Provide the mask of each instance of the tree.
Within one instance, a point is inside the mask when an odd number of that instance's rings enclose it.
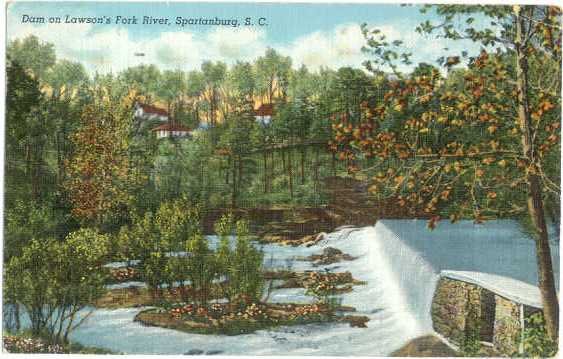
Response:
[[[263,289],[263,276],[262,271],[263,253],[254,247],[249,239],[249,231],[248,222],[244,220],[240,220],[236,222],[236,234],[237,238],[233,261],[231,268],[229,280],[229,285],[233,293],[233,297],[237,297],[242,303],[247,304],[258,301],[260,299]]]
[[[21,255],[12,257],[5,269],[5,286],[6,298],[12,302],[23,306],[30,320],[32,334],[40,335],[47,327],[51,316],[55,309],[55,301],[53,289],[55,285],[55,279],[53,275],[54,263],[55,256],[54,249],[56,244],[55,240],[41,241],[34,239],[28,245],[24,247]],[[47,311],[44,307],[48,307]]]
[[[227,284],[229,286],[230,278],[230,270],[234,264],[233,251],[232,251],[230,238],[233,234],[235,225],[232,213],[224,215],[214,223],[214,227],[215,233],[219,236],[220,240],[216,253],[217,270],[220,276],[224,276]],[[230,301],[231,291],[227,289],[224,291],[226,296]]]
[[[193,200],[204,204],[217,191],[221,181],[214,173],[217,160],[213,158],[213,149],[210,143],[204,138],[193,138],[189,140],[181,139],[177,140],[163,141],[159,144],[159,152],[154,161],[154,175],[151,179],[154,183],[154,190],[158,192],[160,200],[170,200],[180,197],[184,195]]]
[[[179,251],[185,248],[185,237],[200,230],[200,210],[199,206],[191,204],[186,198],[161,203],[160,207],[156,213],[155,219],[155,224],[158,230],[161,239],[167,243],[172,251]]]
[[[254,167],[254,162],[250,156],[254,143],[250,142],[248,136],[252,133],[255,123],[253,113],[252,102],[248,101],[242,101],[242,104],[240,104],[231,116],[231,118],[224,128],[224,131],[220,139],[219,146],[230,156],[231,186],[231,207],[236,207],[238,203],[242,190],[246,184],[250,183]]]
[[[254,163],[249,155],[254,147],[254,143],[248,140],[255,126],[254,109],[254,102],[253,98],[254,90],[253,72],[249,64],[245,63],[237,63],[230,74],[230,79],[232,90],[230,101],[232,109],[229,116],[229,120],[222,127],[223,132],[219,142],[219,146],[229,157],[230,170],[232,175],[231,190],[231,206],[236,207],[243,185],[251,180],[250,175],[254,166]]]
[[[138,66],[128,68],[119,74],[119,77],[122,82],[128,85],[130,90],[134,90],[139,96],[143,96],[148,103],[152,103],[159,88],[161,74],[158,68],[154,64],[148,65],[143,64]]]
[[[420,208],[430,216],[429,227],[434,227],[442,214],[450,217],[453,221],[470,215],[479,222],[485,219],[526,214],[535,239],[539,283],[548,335],[555,341],[557,334],[559,309],[556,295],[545,215],[544,201],[550,192],[561,193],[558,185],[548,176],[556,171],[544,171],[559,161],[559,144],[561,51],[560,11],[557,7],[534,6],[476,6],[445,5],[434,8],[443,21],[436,25],[426,22],[419,27],[421,32],[439,32],[448,39],[470,39],[484,46],[479,56],[470,59],[470,65],[456,91],[448,91],[435,71],[431,76],[415,76],[409,79],[400,78],[386,95],[386,104],[370,110],[369,119],[356,126],[343,122],[335,124],[337,142],[349,141],[345,154],[353,157],[358,152],[392,163],[398,161],[401,165],[378,171],[371,191],[396,195],[400,205]],[[364,26],[369,51],[380,64],[389,64],[400,56],[381,38],[378,30],[370,31]],[[559,75],[549,79],[539,76],[543,66],[548,66]],[[491,26],[483,29],[473,25],[476,14]],[[457,15],[464,17],[466,26],[462,31],[453,24],[460,24]],[[499,46],[496,54],[486,50],[486,46]]]
[[[268,47],[264,56],[260,57],[256,60],[257,91],[265,98],[266,103],[272,103],[276,92],[285,101],[287,93],[287,87],[289,80],[289,76],[291,68],[291,58],[282,56],[273,49]]]
[[[55,336],[57,342],[67,343],[69,334],[83,323],[94,312],[93,308],[86,313],[82,313],[81,317],[77,317],[78,313],[88,306],[90,306],[106,292],[105,285],[105,275],[102,267],[109,251],[109,237],[98,233],[91,229],[81,229],[68,235],[56,254],[56,269],[55,274],[56,284],[54,294],[58,304],[54,314],[55,318],[49,331]]]
[[[336,73],[334,88],[335,101],[336,101],[340,111],[347,114],[348,114],[354,122],[361,114],[361,104],[366,101],[373,95],[374,89],[374,83],[363,70],[346,67],[341,67]]]
[[[80,85],[86,83],[88,80],[88,76],[82,64],[65,60],[58,60],[46,75],[46,81],[52,91],[52,96],[57,99],[66,98],[70,98],[73,94],[73,90],[77,89]]]
[[[88,85],[89,79],[87,74],[82,64],[73,62],[66,60],[59,60],[45,75],[45,81],[49,87],[51,94],[48,103],[48,119],[53,128],[53,137],[52,141],[56,151],[58,172],[57,185],[61,185],[66,176],[64,163],[65,159],[71,152],[71,143],[69,134],[76,128],[82,105],[81,100]]]
[[[194,233],[189,238],[187,244],[187,250],[190,254],[187,267],[187,275],[191,282],[196,298],[200,305],[205,306],[209,299],[212,280],[215,278],[217,271],[214,254],[208,247],[207,239],[200,233]]]
[[[221,62],[214,63],[210,61],[206,61],[202,63],[201,68],[206,89],[205,89],[204,93],[208,106],[208,123],[212,126],[216,126],[217,122],[217,114],[219,107],[220,95],[219,88],[226,75],[227,68],[225,64]]]
[[[30,71],[36,81],[45,81],[45,76],[48,71],[55,63],[56,59],[55,50],[53,44],[41,42],[36,36],[30,35],[22,40],[17,39],[9,43],[7,50],[7,54],[11,61],[25,69]]]
[[[300,165],[301,185],[305,185],[305,167],[307,151],[307,146],[306,142],[309,138],[311,122],[314,116],[314,108],[312,102],[311,95],[314,94],[314,79],[304,65],[300,69],[292,74],[292,78],[290,90],[293,108],[294,124],[297,140],[300,145],[301,158]]]
[[[6,118],[7,175],[6,179],[8,188],[7,192],[8,206],[12,195],[11,190],[19,187],[25,192],[30,193],[33,200],[40,202],[48,191],[41,191],[49,182],[50,172],[45,160],[45,152],[51,127],[47,119],[45,98],[41,92],[38,80],[30,76],[23,67],[10,60],[7,69],[7,92],[6,103],[7,107]]]
[[[200,99],[205,89],[205,80],[202,72],[198,71],[192,71],[187,74],[187,96],[191,98],[192,109],[193,117],[195,121],[194,125],[200,125],[200,117],[199,112],[200,108]]]
[[[47,334],[54,343],[68,343],[68,335],[86,320],[93,311],[93,309],[78,319],[77,314],[86,307],[92,305],[105,291],[104,283],[105,279],[102,267],[108,248],[108,237],[97,233],[90,229],[81,229],[68,235],[62,243],[48,238],[41,240],[33,239],[23,250],[21,255],[13,257],[6,266],[5,289],[8,297],[24,307],[31,323],[31,330],[34,335]]]
[[[67,169],[69,176],[65,183],[65,188],[68,192],[73,206],[72,213],[82,221],[99,226],[126,214],[126,209],[131,201],[131,194],[136,186],[136,182],[140,179],[135,173],[128,160],[128,135],[131,118],[128,107],[124,104],[117,104],[106,98],[99,98],[95,103],[85,107],[81,116],[81,126],[71,137],[76,150],[68,162]]]
[[[186,81],[184,72],[178,70],[174,71],[165,71],[160,75],[157,91],[158,96],[162,99],[166,101],[169,114],[171,113],[172,107],[172,103],[176,100],[180,98],[180,100],[182,96],[186,91]]]

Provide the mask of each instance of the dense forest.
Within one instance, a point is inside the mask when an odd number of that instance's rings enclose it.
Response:
[[[45,288],[32,288],[36,294],[46,290],[50,278],[25,266],[38,260],[47,267],[54,265],[34,257],[41,253],[75,256],[95,266],[101,260],[146,256],[146,272],[154,275],[154,289],[165,281],[166,260],[158,262],[152,254],[183,247],[189,233],[191,246],[203,245],[196,221],[208,210],[219,209],[225,212],[239,208],[320,207],[326,204],[325,178],[350,177],[367,183],[374,200],[391,201],[413,217],[422,213],[432,229],[441,220],[518,218],[537,239],[538,263],[548,333],[554,338],[558,308],[549,253],[547,226],[560,223],[560,134],[561,41],[559,9],[548,7],[440,7],[436,10],[445,22],[438,24],[422,23],[418,31],[439,34],[453,40],[467,38],[482,43],[481,53],[444,57],[435,65],[419,63],[408,73],[398,72],[398,63],[410,63],[410,54],[401,51],[401,42],[389,43],[380,31],[364,25],[365,51],[371,58],[364,67],[314,70],[292,66],[292,59],[270,48],[253,62],[204,62],[197,71],[163,70],[151,64],[132,67],[118,73],[89,74],[81,64],[58,58],[54,46],[33,36],[11,41],[7,47],[7,81],[4,260],[15,277],[26,271],[45,280]],[[135,108],[141,104],[165,110],[169,122],[190,130],[189,136],[159,139],[152,130],[161,122],[135,118]],[[81,308],[100,290],[99,278],[88,272],[92,293],[63,292],[74,300],[66,304],[70,313]],[[8,300],[36,305],[40,298],[29,298],[31,283],[8,283]],[[472,26],[474,12],[482,15],[503,29],[498,34]],[[265,104],[273,108],[271,121],[257,121],[255,111]],[[464,31],[451,25],[455,14],[463,16]],[[90,247],[78,256],[70,243]],[[134,237],[154,239],[133,245]],[[81,273],[73,263],[64,268]]]

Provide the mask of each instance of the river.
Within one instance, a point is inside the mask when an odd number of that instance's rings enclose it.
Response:
[[[381,221],[377,225],[354,230],[346,229],[328,235],[326,239],[311,247],[292,247],[269,244],[260,246],[265,253],[264,266],[270,269],[313,270],[329,270],[333,272],[350,271],[355,278],[368,284],[355,286],[352,292],[339,295],[343,305],[356,307],[358,315],[369,316],[368,328],[352,328],[347,323],[319,324],[275,328],[239,336],[201,335],[154,327],[145,327],[132,320],[142,308],[109,310],[103,309],[95,310],[89,319],[71,335],[71,339],[85,345],[101,347],[128,354],[184,354],[265,355],[384,356],[399,348],[411,339],[432,332],[429,307],[440,269],[479,270],[506,275],[535,284],[535,261],[533,253],[533,242],[520,232],[516,223],[511,221],[493,222],[478,226],[468,222],[441,225],[433,233],[425,229],[425,221]],[[311,263],[294,259],[321,252],[324,247],[337,248],[357,259],[313,268]],[[314,299],[306,296],[303,289],[281,289],[272,291],[269,301],[310,303]],[[559,252],[557,243],[554,247],[554,265],[558,267]],[[209,236],[211,246],[217,245],[217,238]]]

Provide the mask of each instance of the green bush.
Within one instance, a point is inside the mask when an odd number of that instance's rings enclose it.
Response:
[[[229,285],[231,292],[231,296],[237,298],[242,302],[248,303],[258,301],[261,297],[263,290],[264,281],[262,273],[263,253],[254,247],[250,242],[248,222],[244,220],[239,220],[236,224],[236,229],[237,241],[233,259],[233,263],[230,270]]]
[[[555,356],[558,348],[556,343],[551,340],[546,331],[544,318],[542,312],[537,312],[528,317],[525,322],[525,327],[523,335],[523,347],[524,351],[522,354],[523,357],[539,357],[543,358]]]
[[[31,321],[31,331],[34,336],[46,335],[54,343],[67,343],[69,333],[83,322],[77,319],[77,313],[94,302],[104,294],[105,273],[103,266],[107,256],[110,238],[91,229],[81,229],[71,233],[61,242],[54,240],[32,240],[22,251],[21,255],[11,259],[6,268],[5,296],[13,303],[24,307]]]
[[[196,232],[188,241],[187,246],[187,250],[190,254],[186,267],[187,271],[186,275],[191,281],[194,292],[195,298],[200,305],[205,306],[208,302],[212,280],[216,277],[217,269],[214,252],[208,247],[208,240],[201,234]]]
[[[174,282],[183,280],[186,270],[182,260],[168,255],[169,253],[186,249],[185,239],[201,232],[200,207],[184,199],[167,202],[163,202],[154,216],[149,210],[143,217],[133,216],[133,224],[129,227],[123,226],[118,234],[119,252],[124,259],[129,260],[135,255],[140,261],[139,268],[144,279],[154,299],[158,299],[163,284],[168,284],[171,290]],[[182,287],[180,292],[184,293]]]
[[[232,213],[223,215],[219,220],[215,221],[214,228],[215,232],[219,237],[220,241],[216,253],[216,260],[218,275],[226,278],[227,286],[230,278],[229,271],[233,263],[233,253],[230,242],[230,236],[233,235],[234,229],[234,221]],[[223,292],[227,298],[230,298],[230,292],[228,289]]]
[[[468,313],[466,321],[464,336],[462,340],[460,348],[463,355],[465,356],[474,357],[478,356],[481,346],[480,339],[480,335],[481,325],[479,315],[475,304],[468,303]]]

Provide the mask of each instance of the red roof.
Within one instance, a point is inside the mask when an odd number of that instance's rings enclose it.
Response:
[[[168,112],[166,110],[153,106],[145,104],[139,104],[139,105],[143,110],[144,112],[149,113],[150,113],[162,116],[168,116]]]
[[[274,111],[273,106],[272,104],[263,104],[255,111],[255,115],[258,116],[272,116]]]
[[[190,129],[179,124],[167,123],[166,123],[152,129],[152,131],[179,131],[188,132],[191,130]]]

